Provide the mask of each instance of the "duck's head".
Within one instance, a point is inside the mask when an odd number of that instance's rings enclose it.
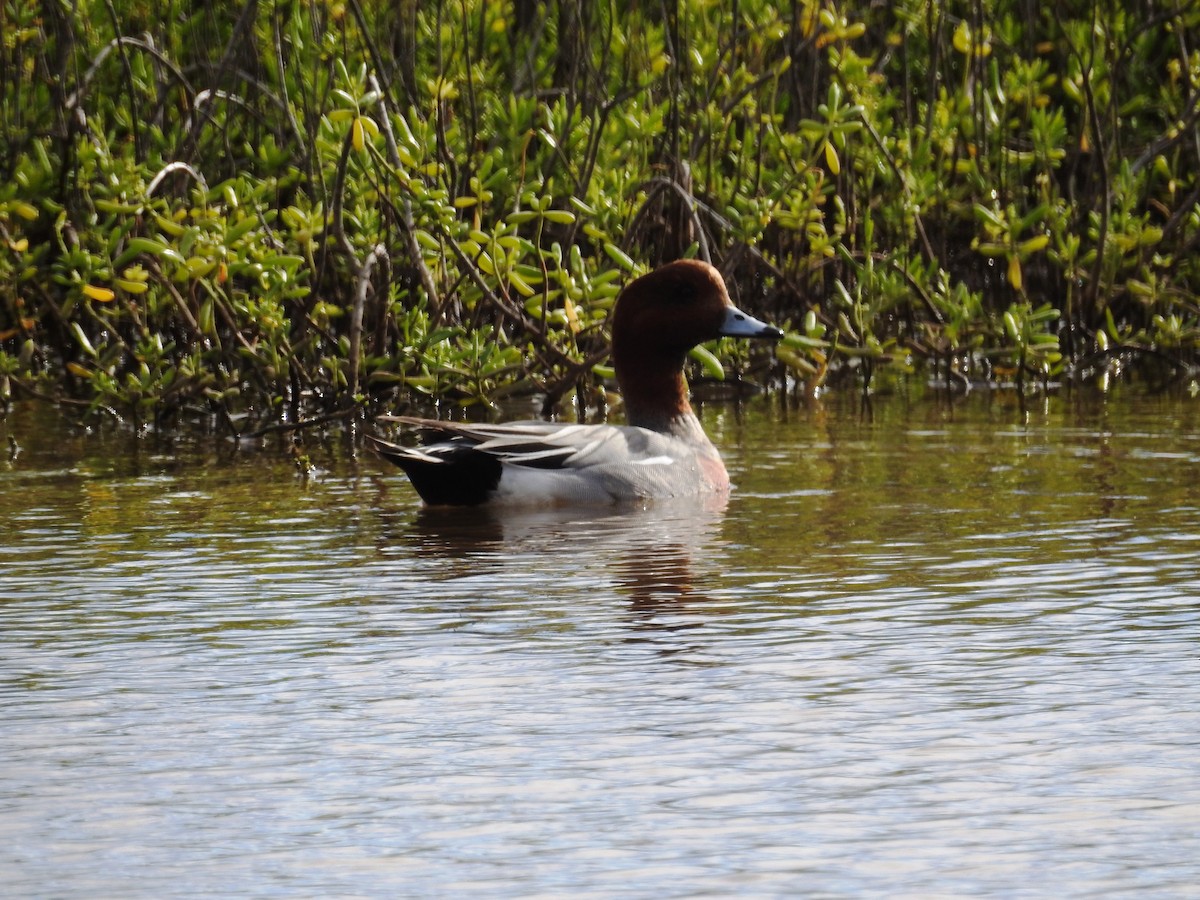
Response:
[[[620,296],[615,307],[612,330],[612,357],[630,423],[658,429],[663,421],[690,412],[682,372],[687,354],[696,345],[725,336],[778,340],[783,332],[739,310],[732,304],[720,272],[710,264],[696,260],[680,260],[663,266],[629,283]]]

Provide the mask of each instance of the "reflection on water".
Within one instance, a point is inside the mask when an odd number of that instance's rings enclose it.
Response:
[[[1200,405],[1185,398],[1053,398],[1027,416],[987,397],[956,404],[879,399],[868,421],[851,405],[705,410],[738,488],[724,508],[674,504],[600,514],[567,510],[505,514],[421,510],[398,474],[335,445],[313,454],[324,471],[307,481],[272,454],[235,455],[212,446],[78,435],[25,408],[0,423],[23,451],[0,465],[0,753],[0,876],[14,896],[335,896],[724,895],[1189,895],[1200,878]]]

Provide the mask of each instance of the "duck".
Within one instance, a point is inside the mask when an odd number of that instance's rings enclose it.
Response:
[[[686,259],[667,263],[631,281],[618,296],[612,316],[611,358],[624,407],[626,425],[524,421],[495,424],[446,421],[406,416],[381,417],[416,429],[422,444],[408,447],[368,434],[368,441],[376,452],[402,469],[425,504],[432,507],[496,505],[589,506],[643,503],[672,497],[728,494],[731,482],[719,452],[704,431],[689,402],[684,367],[689,351],[699,344],[724,336],[777,341],[784,333],[734,306],[719,270],[704,261]]]

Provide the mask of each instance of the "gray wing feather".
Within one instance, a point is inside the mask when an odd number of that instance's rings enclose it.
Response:
[[[381,420],[398,422],[419,428],[427,445],[449,440],[467,444],[515,465],[556,465],[563,468],[583,469],[606,466],[625,467],[640,462],[659,462],[682,457],[678,441],[647,429],[627,426],[610,426],[600,429],[593,426],[539,422],[517,422],[498,425],[453,422],[398,416],[385,416]]]

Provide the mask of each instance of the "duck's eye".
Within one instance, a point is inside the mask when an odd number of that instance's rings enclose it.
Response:
[[[693,283],[686,281],[679,281],[669,287],[671,288],[664,293],[669,302],[679,305],[689,305],[695,301],[697,294],[696,288]]]

